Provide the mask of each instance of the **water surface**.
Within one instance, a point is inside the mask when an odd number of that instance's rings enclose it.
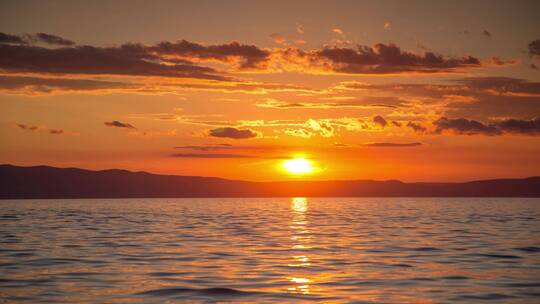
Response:
[[[230,302],[419,303],[486,302],[515,303],[540,303],[540,199],[388,198],[285,198],[247,199],[172,199],[32,200],[0,201],[0,302],[41,303],[97,303]]]

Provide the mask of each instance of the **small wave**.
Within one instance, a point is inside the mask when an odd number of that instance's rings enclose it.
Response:
[[[431,247],[416,247],[418,248],[414,248],[411,250],[416,251],[424,252],[427,251],[439,251],[442,249]]]
[[[498,300],[515,298],[514,296],[503,294],[493,293],[490,293],[486,294],[470,294],[458,296],[456,299],[459,300]]]
[[[156,277],[164,277],[179,276],[187,274],[184,272],[150,272],[152,273],[148,273],[148,275]]]
[[[473,255],[479,256],[492,258],[501,259],[520,259],[521,257],[515,255],[499,254],[475,254]]]
[[[397,267],[406,268],[410,268],[414,267],[414,266],[407,264],[401,263],[397,263],[399,264],[393,264],[390,266]]]
[[[529,246],[525,247],[518,247],[514,249],[516,250],[526,252],[532,253],[539,252],[540,252],[540,247],[532,246]]]
[[[440,278],[443,278],[441,279],[448,280],[467,280],[471,278],[464,276],[445,276]]]
[[[166,288],[151,290],[139,293],[136,295],[149,296],[154,296],[158,297],[165,296],[172,296],[186,294],[193,294],[197,295],[223,297],[240,296],[244,296],[249,295],[254,293],[250,292],[246,292],[234,289],[221,287],[217,287],[200,289],[196,289],[188,288],[179,287],[175,288]]]

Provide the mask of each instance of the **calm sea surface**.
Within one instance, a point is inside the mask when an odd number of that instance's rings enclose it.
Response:
[[[168,199],[36,200],[0,201],[0,303],[97,303],[254,302],[445,303],[461,302],[540,303],[540,199],[388,198],[289,198],[247,199]]]

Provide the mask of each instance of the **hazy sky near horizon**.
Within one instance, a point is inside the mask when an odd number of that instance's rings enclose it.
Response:
[[[540,1],[98,1],[1,1],[0,12],[0,162],[22,165],[42,164],[96,169],[121,168],[171,174],[214,176],[251,180],[284,180],[293,178],[279,168],[282,160],[297,156],[311,159],[318,170],[305,179],[399,179],[409,181],[458,181],[484,178],[532,176],[540,172]]]

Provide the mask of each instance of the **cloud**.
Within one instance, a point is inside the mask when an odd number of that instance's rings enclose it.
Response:
[[[320,120],[310,119],[305,123],[305,127],[306,127],[317,133],[323,137],[333,137],[334,135],[334,128],[330,122],[324,120]]]
[[[299,23],[297,23],[296,26],[296,32],[299,34],[304,34],[305,30],[303,25]]]
[[[267,98],[262,101],[255,103],[255,106],[263,108],[284,109],[298,108],[321,109],[344,108],[357,108],[364,109],[387,108],[395,108],[402,102],[397,98],[391,98],[372,97],[361,100],[339,100],[335,102],[290,102],[282,101],[272,98]]]
[[[21,37],[16,35],[12,35],[0,32],[0,44],[26,44],[27,42]]]
[[[378,115],[374,117],[373,118],[373,122],[379,125],[383,128],[387,126],[388,124],[388,123],[382,116]]]
[[[444,117],[442,117],[432,123],[436,126],[436,132],[441,133],[442,131],[449,130],[453,131],[458,134],[470,135],[479,134],[487,135],[491,136],[496,135],[501,135],[502,133],[499,129],[494,126],[486,125],[478,121],[466,119],[465,118],[451,119]]]
[[[275,43],[281,45],[286,45],[287,43],[287,39],[283,36],[279,34],[275,33],[274,33],[270,35],[270,36]]]
[[[49,132],[51,134],[59,135],[64,133],[64,131],[60,129],[50,129]]]
[[[239,68],[255,68],[266,61],[270,55],[269,51],[261,49],[254,45],[241,44],[235,41],[226,44],[210,45],[204,45],[183,40],[176,42],[161,42],[154,46],[146,47],[151,51],[162,55],[175,56],[189,60],[199,59],[200,60],[214,60],[229,63],[235,63],[239,61]]]
[[[55,45],[70,46],[75,44],[76,43],[72,41],[58,36],[44,33],[38,33],[33,36],[31,36],[31,37],[40,41],[48,44]]]
[[[238,154],[216,153],[176,153],[171,155],[172,157],[181,158],[257,158],[259,157],[248,155]]]
[[[17,124],[18,127],[24,130],[34,131],[38,129],[38,127],[33,125],[19,124]]]
[[[492,36],[492,35],[489,31],[485,30],[483,30],[482,33],[482,35],[487,36],[485,37],[491,38]]]
[[[344,35],[344,31],[341,28],[335,27],[333,29],[332,27],[332,32],[334,32],[334,33],[339,35],[342,36]]]
[[[472,56],[456,57],[451,58],[427,51],[422,54],[417,54],[401,50],[402,49],[394,44],[389,44],[377,43],[373,47],[365,46],[358,46],[357,48],[341,47],[325,47],[319,50],[305,51],[290,48],[281,55],[291,64],[304,64],[305,68],[318,69],[324,71],[329,71],[337,73],[354,74],[387,74],[410,73],[443,73],[454,72],[459,69],[483,66],[478,58]]]
[[[21,36],[2,33],[0,31],[0,44],[16,44],[23,45],[27,44],[40,42],[51,45],[71,46],[75,44],[75,42],[55,35],[44,33],[39,33],[32,35],[27,34]]]
[[[540,82],[530,82],[526,80],[507,77],[477,77],[473,78],[466,78],[455,82],[463,84],[468,88],[482,90],[487,93],[494,93],[498,95],[540,95]]]
[[[385,142],[381,142],[379,143],[369,143],[363,144],[363,146],[376,147],[387,147],[392,148],[409,147],[413,147],[420,146],[423,144],[419,142],[405,143],[393,143]]]
[[[528,51],[529,55],[533,58],[540,59],[540,39],[535,39],[537,40],[531,41],[528,45]]]
[[[231,127],[224,127],[222,128],[218,128],[210,130],[208,134],[209,136],[223,138],[242,139],[246,139],[258,137],[258,133],[249,129],[243,129],[243,130]]]
[[[139,76],[156,76],[197,78],[223,80],[223,76],[215,75],[216,71],[210,68],[158,57],[148,52],[144,46],[134,44],[130,45],[126,44],[119,47],[110,47],[106,48],[87,46],[64,47],[51,49],[37,46],[0,44],[0,68],[7,72],[20,73],[67,74],[120,75]]]
[[[528,117],[533,113],[540,114],[540,82],[529,81],[522,79],[507,77],[470,77],[443,81],[439,83],[411,83],[369,84],[356,81],[347,81],[334,86],[332,90],[340,92],[346,91],[351,94],[351,92],[397,98],[401,99],[402,103],[400,107],[402,112],[411,115],[399,115],[398,109],[391,117],[397,120],[417,120],[435,113],[439,116],[458,117],[467,117],[479,120],[487,119],[493,117]],[[403,106],[407,107],[407,112],[403,111]]]
[[[425,132],[427,129],[427,128],[419,124],[412,122],[408,122],[406,126],[414,130],[414,132],[421,133]]]
[[[421,54],[405,51],[394,44],[379,43],[372,46],[338,47],[341,43],[305,51],[296,47],[264,48],[235,41],[221,44],[203,44],[182,40],[173,42],[165,41],[153,44],[129,43],[106,47],[86,45],[76,45],[73,41],[51,34],[40,33],[33,35],[19,36],[0,33],[0,69],[8,73],[21,73],[52,74],[65,76],[80,75],[106,75],[144,77],[189,78],[222,81],[233,81],[229,73],[244,71],[260,73],[279,73],[285,71],[318,74],[387,74],[410,73],[447,73],[469,68],[480,67],[486,65],[474,56],[449,57],[427,51]],[[287,42],[283,36],[273,33],[272,38],[281,45]],[[492,61],[491,65],[506,64],[503,60]],[[334,27],[335,34],[343,35],[343,30]],[[46,43],[46,47],[29,43],[36,42]],[[218,70],[216,62],[222,64]]]
[[[115,120],[110,122],[107,122],[103,123],[107,126],[112,127],[124,128],[131,129],[136,129],[134,126],[128,123],[125,123]]]
[[[343,117],[341,118],[309,119],[303,123],[298,121],[285,121],[277,123],[269,123],[273,126],[287,126],[287,128],[281,129],[280,132],[293,136],[305,138],[310,138],[317,135],[327,138],[333,137],[337,134],[339,130],[345,130],[354,132],[365,131],[378,131],[381,129],[373,123],[357,118]]]
[[[505,132],[510,133],[522,134],[527,135],[540,135],[540,117],[529,120],[515,119],[506,119],[501,121],[496,124],[498,128]]]
[[[474,120],[465,119],[465,118],[450,119],[445,117],[442,117],[432,123],[436,126],[436,132],[439,133],[446,130],[452,131],[457,134],[470,135],[474,135],[478,134],[490,136],[501,135],[505,133],[509,133],[535,136],[540,135],[540,117],[529,120],[515,119],[506,119],[490,123],[485,123]]]
[[[65,91],[69,92],[76,91],[116,90],[120,89],[128,90],[140,87],[134,84],[110,81],[84,79],[54,78],[31,77],[25,76],[14,76],[0,75],[0,90],[10,93],[43,94]]]
[[[232,145],[228,144],[207,144],[205,145],[193,145],[177,146],[173,148],[178,149],[194,150],[198,151],[205,151],[226,150],[231,149],[234,147]]]
[[[280,131],[283,133],[291,136],[305,138],[310,138],[316,135],[316,134],[308,130],[302,128],[298,129],[290,128],[285,128]]]
[[[30,131],[41,131],[49,133],[49,134],[58,135],[64,134],[64,130],[60,129],[53,129],[46,127],[48,126],[42,126],[40,127],[33,125],[24,124],[20,123],[16,123],[17,127],[23,130]]]
[[[309,94],[320,94],[319,90],[307,87],[303,87],[289,84],[250,82],[201,80],[196,83],[190,82],[164,81],[137,81],[125,82],[87,79],[48,77],[20,76],[16,76],[0,75],[0,91],[13,94],[26,94],[30,95],[92,91],[101,91],[146,94],[176,93],[188,91],[202,91],[231,93],[254,94],[263,95],[275,92],[291,92]]]

